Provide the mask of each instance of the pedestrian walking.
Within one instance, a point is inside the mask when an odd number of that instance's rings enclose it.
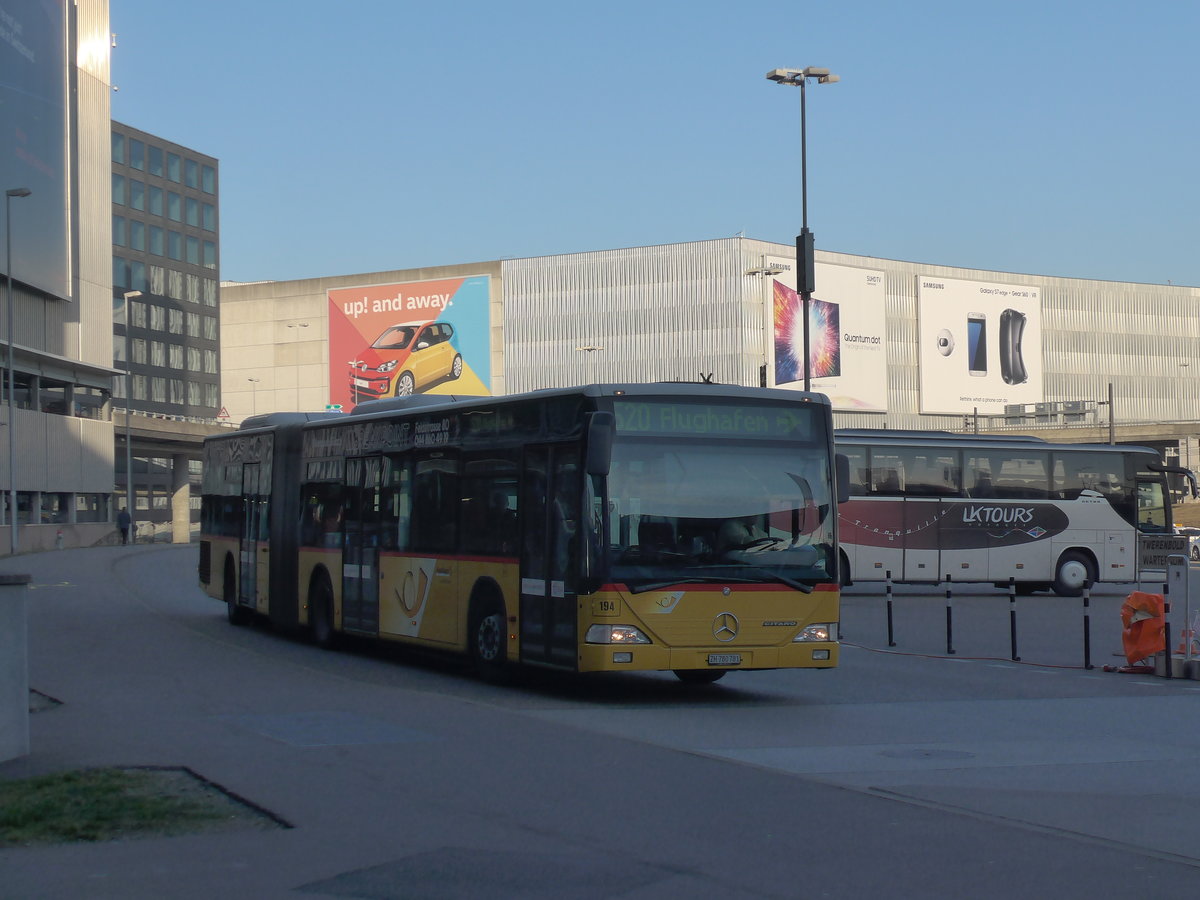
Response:
[[[121,543],[124,545],[128,544],[129,533],[131,524],[131,517],[127,509],[122,508],[118,513],[117,518],[117,522],[121,536]]]

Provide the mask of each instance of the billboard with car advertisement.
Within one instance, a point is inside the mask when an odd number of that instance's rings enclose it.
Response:
[[[484,395],[491,394],[491,361],[489,343],[490,278],[484,275],[415,282],[329,289],[330,403],[350,410],[363,401],[419,393]]]
[[[1005,406],[1043,402],[1040,289],[1035,287],[956,280],[922,275],[918,277],[918,328],[921,414],[1003,414]]]
[[[809,305],[809,370],[812,389],[828,395],[835,410],[850,412],[887,412],[887,371],[885,321],[885,288],[883,272],[817,262],[815,277],[816,289]],[[769,383],[785,389],[803,389],[804,371],[803,301],[795,289],[794,261],[790,259],[767,259],[766,268],[783,270],[772,278],[770,317],[773,324]]]

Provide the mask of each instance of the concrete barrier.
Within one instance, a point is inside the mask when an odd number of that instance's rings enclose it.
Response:
[[[27,605],[28,586],[32,576],[25,574],[0,574],[0,762],[26,755],[30,752],[29,726],[29,695]]]

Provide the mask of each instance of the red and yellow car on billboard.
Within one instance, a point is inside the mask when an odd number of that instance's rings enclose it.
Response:
[[[390,325],[354,360],[349,361],[349,384],[351,401],[356,404],[368,400],[419,393],[436,384],[458,379],[463,373],[463,359],[452,343],[454,329],[450,322],[419,320]]]

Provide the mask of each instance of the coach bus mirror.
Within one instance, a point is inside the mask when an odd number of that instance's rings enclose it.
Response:
[[[586,474],[606,476],[610,470],[612,447],[615,429],[615,419],[612,413],[605,411],[595,411],[588,416],[587,439]]]
[[[845,454],[839,453],[835,453],[835,475],[837,498],[837,503],[845,503],[849,498],[850,467],[848,458]]]

